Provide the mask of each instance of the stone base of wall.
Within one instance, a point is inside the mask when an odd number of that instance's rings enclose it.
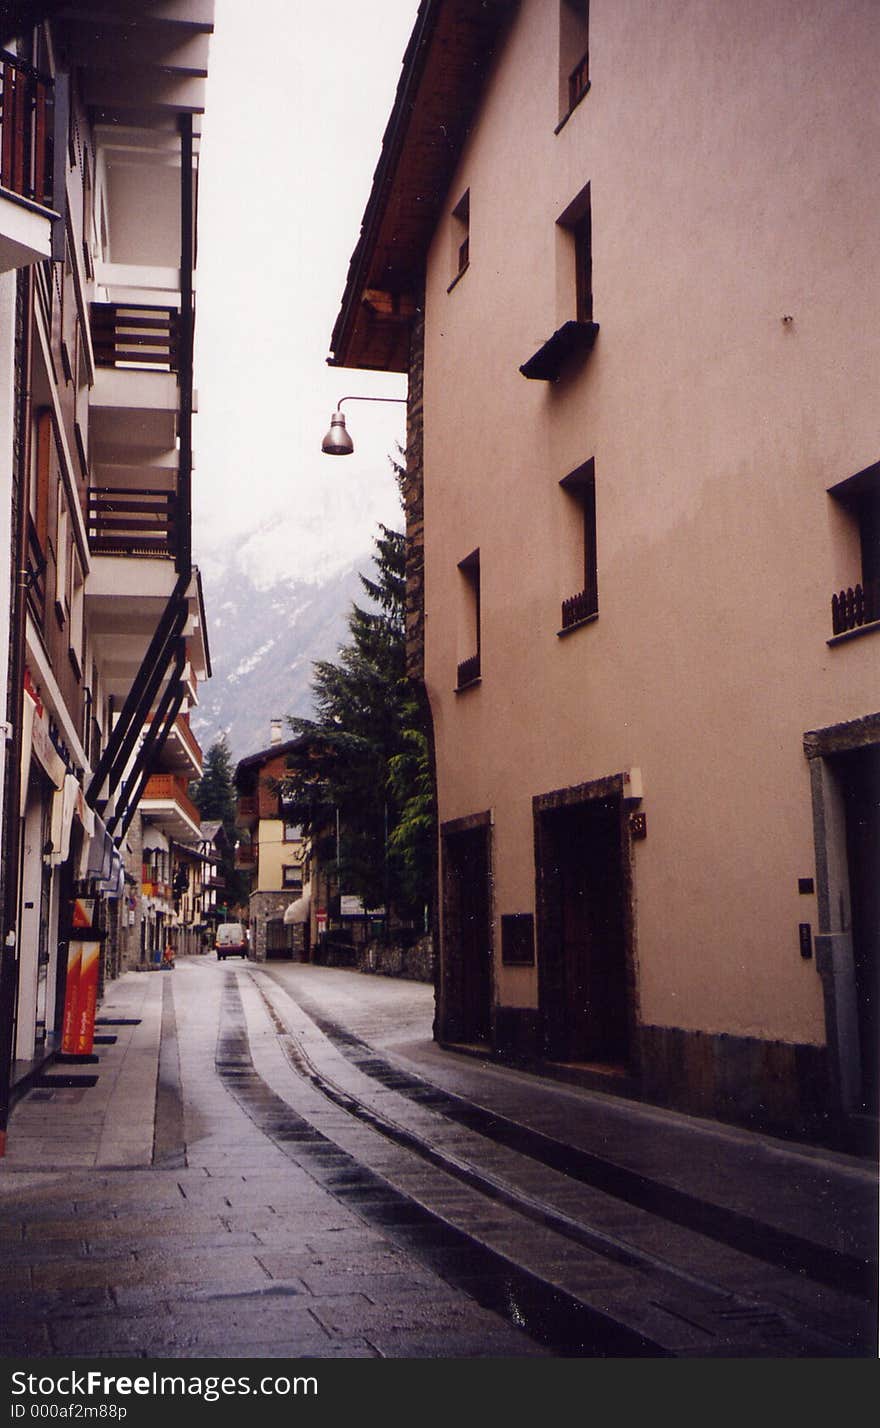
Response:
[[[768,1132],[829,1141],[837,1139],[826,1048],[816,1046],[646,1025],[639,1029],[640,1092],[652,1102]]]
[[[541,1049],[540,1020],[538,1009],[495,1006],[493,1018],[493,1050],[499,1058],[515,1062],[533,1062],[539,1058]]]
[[[639,1027],[634,1061],[627,1069],[609,1070],[546,1062],[542,1057],[541,1015],[536,1009],[496,1006],[493,1011],[493,1039],[487,1054],[501,1062],[526,1068],[535,1074],[759,1131],[862,1153],[863,1148],[851,1125],[835,1111],[826,1049],[822,1047],[654,1026]],[[441,1044],[450,1045],[440,1026],[437,1037]]]
[[[313,951],[312,961],[319,965],[342,967],[368,974],[384,975],[431,983],[434,981],[434,955],[432,938],[429,933],[411,945],[404,945],[393,942],[369,941],[362,945],[352,945],[329,938],[321,941]]]

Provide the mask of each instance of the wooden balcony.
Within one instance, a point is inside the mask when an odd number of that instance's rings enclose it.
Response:
[[[245,827],[251,826],[259,819],[259,798],[255,795],[245,795],[238,798],[236,809],[236,824]]]
[[[234,866],[237,870],[246,871],[252,871],[256,869],[258,858],[258,849],[256,845],[250,844],[239,844],[235,850]]]
[[[89,546],[93,554],[117,556],[172,558],[176,555],[178,535],[177,500],[175,493],[167,490],[91,487],[88,493],[88,524]]]
[[[201,815],[188,795],[186,781],[173,774],[154,774],[149,777],[141,801],[173,803],[196,825],[200,824]]]
[[[880,579],[875,579],[834,593],[832,597],[832,619],[833,635],[837,636],[873,623],[880,621]]]
[[[5,51],[0,51],[0,187],[41,207],[51,207],[52,165],[51,161],[52,121],[53,81],[19,58]]]
[[[176,308],[139,304],[91,303],[91,329],[96,365],[106,367],[155,370],[179,372],[180,315]]]

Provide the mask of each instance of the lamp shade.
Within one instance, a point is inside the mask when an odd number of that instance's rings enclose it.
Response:
[[[354,449],[352,440],[346,429],[345,416],[338,410],[332,414],[329,430],[322,442],[322,450],[324,454],[341,455],[351,454]]]

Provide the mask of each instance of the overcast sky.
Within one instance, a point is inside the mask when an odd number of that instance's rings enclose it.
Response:
[[[194,552],[209,579],[223,563],[243,562],[261,584],[285,574],[308,577],[333,570],[369,549],[377,521],[400,525],[399,505],[388,456],[405,437],[404,406],[349,402],[344,409],[357,450],[348,458],[322,456],[320,443],[338,399],[349,394],[405,396],[403,376],[351,372],[326,366],[331,335],[417,7],[417,0],[322,0],[216,0],[200,166],[196,344],[198,411],[195,425]]]

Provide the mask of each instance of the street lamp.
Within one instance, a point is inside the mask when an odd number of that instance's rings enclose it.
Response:
[[[346,428],[345,418],[341,410],[343,403],[351,400],[381,402],[406,403],[407,398],[396,398],[365,396],[346,396],[339,400],[337,407],[331,417],[330,427],[322,442],[322,453],[339,456],[352,454],[354,447],[353,442]]]

